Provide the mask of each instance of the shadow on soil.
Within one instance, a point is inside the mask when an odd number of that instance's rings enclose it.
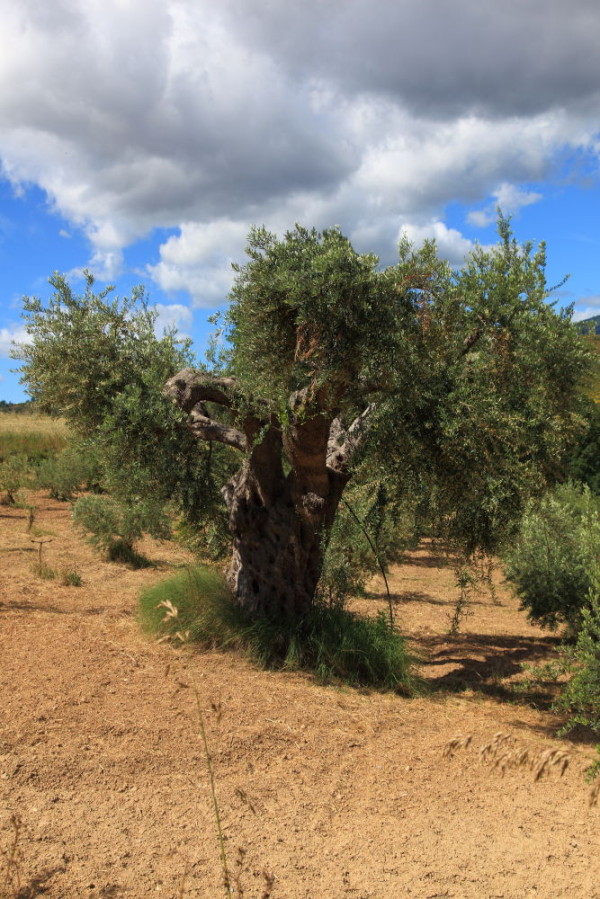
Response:
[[[65,866],[58,866],[51,869],[46,869],[31,880],[28,884],[21,886],[15,894],[16,899],[31,899],[46,894],[49,888],[48,883],[54,876],[65,872]]]
[[[81,606],[61,608],[47,604],[40,604],[24,602],[17,602],[5,603],[0,600],[0,613],[15,612],[15,611],[44,613],[60,615],[89,616],[99,616],[107,613],[112,614],[116,614],[120,617],[132,615],[132,611],[125,609],[120,609],[116,611],[112,606],[86,608]]]
[[[531,691],[517,693],[503,682],[521,673],[525,664],[536,665],[547,661],[550,654],[561,644],[558,637],[530,637],[514,635],[507,636],[474,634],[417,637],[415,642],[423,659],[423,673],[431,689],[437,692],[447,692],[454,693],[472,690],[500,700],[521,701],[548,709],[553,700],[542,683],[539,693],[533,686]],[[436,676],[435,668],[452,668]]]

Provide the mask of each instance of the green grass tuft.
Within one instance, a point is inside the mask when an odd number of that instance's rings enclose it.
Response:
[[[316,604],[310,612],[300,620],[283,620],[267,616],[251,617],[236,605],[219,573],[199,567],[185,570],[143,592],[139,602],[139,615],[142,628],[148,633],[174,638],[206,648],[233,649],[244,652],[265,668],[309,671],[324,681],[391,690],[407,694],[415,691],[416,683],[403,639],[390,625],[385,612],[373,618],[361,617],[337,605]]]

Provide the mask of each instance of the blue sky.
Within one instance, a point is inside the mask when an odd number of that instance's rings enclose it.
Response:
[[[303,4],[287,0],[58,0],[42,6],[35,0],[0,0],[3,46],[0,73],[0,399],[21,400],[24,396],[8,354],[11,340],[22,337],[21,296],[48,294],[47,279],[54,269],[69,274],[75,286],[84,267],[125,295],[135,283],[145,284],[163,323],[175,323],[202,351],[207,343],[207,316],[225,301],[231,280],[230,262],[243,259],[244,236],[253,222],[280,232],[297,221],[320,228],[338,224],[360,250],[373,250],[390,264],[402,230],[416,242],[435,235],[441,253],[457,265],[475,242],[493,242],[495,206],[511,215],[518,238],[548,242],[550,282],[572,275],[557,297],[560,306],[574,302],[578,319],[600,312],[599,236],[600,82],[600,8],[595,0],[507,0],[501,5],[483,0],[304,0]]]

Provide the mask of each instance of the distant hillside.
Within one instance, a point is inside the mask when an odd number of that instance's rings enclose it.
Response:
[[[591,333],[600,334],[600,314],[576,323],[577,329],[583,333]]]
[[[24,413],[28,413],[32,414],[36,411],[33,403],[31,400],[19,403],[15,403],[4,400],[0,400],[0,412]]]

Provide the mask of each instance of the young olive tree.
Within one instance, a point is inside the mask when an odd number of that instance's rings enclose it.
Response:
[[[148,532],[164,537],[165,521],[162,509],[170,501],[195,523],[204,515],[211,516],[222,502],[217,485],[231,471],[223,454],[213,453],[209,446],[199,446],[181,420],[182,416],[161,393],[166,380],[193,359],[188,342],[179,342],[170,331],[158,337],[155,332],[156,312],[147,304],[143,289],[137,288],[130,298],[116,299],[110,287],[96,294],[92,277],[88,275],[84,294],[76,294],[63,276],[56,274],[49,280],[55,292],[46,303],[35,297],[24,299],[24,318],[32,342],[19,346],[14,355],[23,361],[22,378],[32,398],[43,411],[66,418],[77,441],[80,456],[97,458],[101,469],[99,476],[105,489],[123,505],[123,514],[144,518]]]
[[[232,548],[228,579],[238,603],[253,614],[303,616],[313,604],[333,523],[349,482],[375,483],[395,509],[419,496],[453,537],[470,549],[490,549],[520,511],[527,496],[560,473],[562,455],[579,424],[577,398],[588,355],[566,312],[557,314],[547,302],[544,247],[519,246],[502,218],[499,245],[491,250],[477,249],[458,273],[437,256],[434,242],[417,250],[403,240],[397,265],[381,269],[376,256],[358,254],[337,228],[318,233],[298,226],[280,239],[260,228],[250,231],[247,264],[238,268],[223,329],[229,346],[211,370],[193,366],[185,348],[176,348],[171,337],[153,338],[150,312],[91,293],[76,299],[62,279],[55,279],[56,296],[46,308],[36,299],[25,303],[32,344],[24,349],[23,377],[36,401],[79,422],[83,432],[100,434],[117,467],[126,463],[133,483],[138,469],[192,497],[190,508],[213,507],[215,478],[220,474]]]

